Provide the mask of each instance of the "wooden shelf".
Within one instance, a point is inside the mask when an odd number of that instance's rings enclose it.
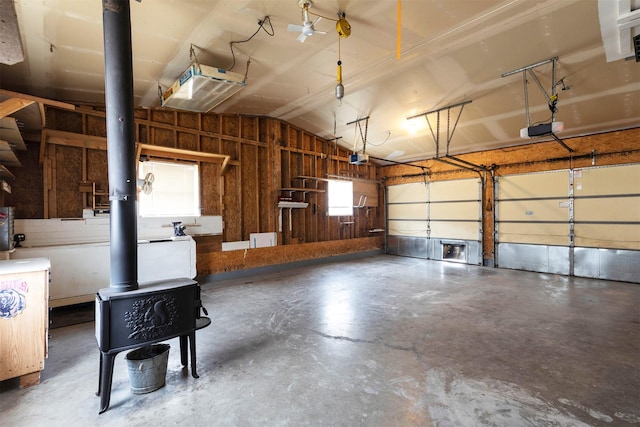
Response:
[[[91,200],[91,208],[94,210],[99,209],[101,210],[110,208],[110,204],[108,200],[109,193],[105,191],[97,190],[95,182],[89,181],[82,181],[79,187],[79,191],[83,193],[88,193]],[[105,203],[104,198],[108,198]]]
[[[290,208],[288,209],[295,208],[304,208],[308,207],[308,203],[304,202],[286,201],[281,201],[279,202],[278,203],[278,208]]]
[[[324,190],[317,189],[311,188],[307,188],[291,187],[289,188],[281,188],[277,191],[299,192],[303,192],[304,193],[308,192],[323,193],[326,191]]]
[[[15,177],[4,165],[0,165],[0,178],[5,177],[9,177],[13,179],[15,179]]]

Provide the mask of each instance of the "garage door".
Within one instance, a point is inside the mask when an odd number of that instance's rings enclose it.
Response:
[[[482,264],[481,240],[482,210],[481,196],[482,188],[480,179],[459,180],[411,183],[391,186],[387,188],[388,228],[390,253],[434,259],[444,259],[475,264]]]
[[[640,165],[633,164],[507,176],[496,178],[496,265],[501,267],[625,281],[640,282]]]

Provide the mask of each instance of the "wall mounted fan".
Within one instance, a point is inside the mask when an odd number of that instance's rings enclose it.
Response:
[[[144,194],[149,194],[153,191],[152,185],[155,179],[154,174],[150,172],[146,174],[144,179],[138,179],[136,183],[141,189]]]
[[[320,31],[315,30],[315,25],[322,17],[316,17],[315,21],[311,21],[309,17],[309,9],[313,3],[309,0],[300,0],[299,4],[302,10],[303,25],[289,24],[287,28],[289,32],[299,32],[300,34],[297,38],[301,43],[304,42],[307,37],[311,36],[316,33],[321,34],[326,34],[326,32]]]

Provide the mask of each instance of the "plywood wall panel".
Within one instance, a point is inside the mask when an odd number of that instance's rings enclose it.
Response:
[[[248,144],[242,144],[242,151],[241,156],[242,160],[241,173],[241,181],[242,203],[241,210],[242,230],[242,240],[249,240],[249,233],[256,233],[260,231],[259,222],[259,194],[261,190],[258,169],[259,169],[258,150],[255,146]]]
[[[243,240],[242,229],[242,220],[240,180],[240,171],[238,167],[228,167],[224,175],[224,191],[223,202],[224,208],[223,212],[224,230],[223,241],[238,241]]]
[[[154,145],[169,147],[175,148],[176,141],[175,140],[175,132],[170,129],[157,127],[153,127],[151,134],[151,143]]]
[[[191,129],[198,130],[200,129],[199,124],[199,113],[183,112],[177,112],[177,126],[186,128]]]
[[[201,121],[202,130],[208,132],[219,134],[221,133],[220,122],[221,124],[221,118],[219,115],[211,114],[203,114]]]
[[[106,125],[105,119],[100,116],[96,116],[86,115],[86,133],[89,135],[105,137],[107,136]]]
[[[257,117],[245,116],[240,116],[241,126],[241,137],[246,140],[253,141],[258,141],[258,122]]]
[[[108,165],[107,152],[104,150],[86,149],[86,181],[96,182],[96,187],[105,191],[108,191],[108,176],[105,175],[104,171],[107,170]]]
[[[269,166],[273,160],[270,158],[268,149],[264,147],[258,147],[258,189],[258,213],[259,225],[258,232],[272,232],[276,231],[275,210],[276,202],[275,191],[276,183],[272,172],[273,168]]]
[[[232,251],[203,253],[197,254],[197,269],[199,274],[204,275],[234,271],[260,267],[277,264],[283,264],[307,260],[326,258],[338,255],[369,251],[380,251],[384,244],[384,240],[381,236],[373,237],[359,238],[347,240],[337,240],[302,244],[300,245],[281,246]]]
[[[239,146],[238,142],[226,139],[221,140],[221,154],[225,154],[231,156],[231,160],[238,160],[240,155]]]
[[[170,125],[174,125],[176,120],[175,111],[164,110],[152,109],[150,112],[150,120],[153,122],[161,123]]]
[[[43,187],[44,183],[43,170],[39,165],[39,158],[40,144],[26,141],[27,150],[19,152],[18,154],[22,167],[18,168],[13,168],[12,172],[15,176],[15,180],[9,182],[12,188],[12,193],[5,193],[5,202],[4,206],[13,206],[15,209],[15,214],[16,218],[32,219],[44,218],[43,202],[44,194]]]
[[[224,182],[220,174],[221,165],[214,163],[200,163],[200,170],[201,202],[201,213],[204,215],[223,215],[222,203],[223,191],[222,186]]]
[[[223,136],[240,137],[240,117],[233,115],[222,115],[222,125],[221,132]]]
[[[210,137],[203,136],[200,140],[200,149],[202,152],[213,153],[221,153],[219,139]]]
[[[143,143],[149,143],[149,126],[145,124],[138,123],[136,126],[136,142]]]
[[[177,148],[186,150],[195,151],[199,151],[199,139],[197,134],[182,132],[177,131]]]

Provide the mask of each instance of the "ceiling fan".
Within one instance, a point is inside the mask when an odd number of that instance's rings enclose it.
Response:
[[[302,9],[303,25],[289,24],[287,29],[291,32],[299,32],[300,34],[297,38],[301,43],[304,42],[307,37],[311,36],[316,33],[321,34],[326,34],[326,32],[320,31],[315,30],[314,26],[322,17],[316,17],[315,21],[311,21],[309,17],[309,9],[312,4],[311,0],[299,0],[298,4],[299,4]]]

